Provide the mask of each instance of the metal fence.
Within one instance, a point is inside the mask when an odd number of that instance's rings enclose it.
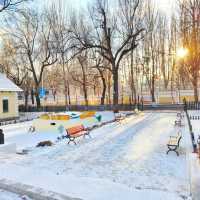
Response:
[[[179,110],[183,110],[184,106],[184,104],[163,104],[147,105],[139,104],[135,105],[125,104],[123,104],[118,105],[91,105],[87,106],[83,105],[71,105],[66,107],[64,106],[45,106],[38,109],[35,107],[33,107],[29,106],[27,110],[26,110],[24,106],[21,105],[19,108],[20,112],[42,112],[40,111],[48,112],[52,112],[71,111],[85,111],[89,110],[104,111],[112,110],[125,111],[131,111],[137,108],[139,110]]]
[[[200,110],[200,102],[188,101],[189,102],[186,101],[187,110]]]
[[[189,132],[191,137],[192,147],[193,145],[193,150],[195,153],[197,149],[197,145],[195,139],[192,125],[191,120],[191,116],[189,116],[188,110],[198,110],[199,108],[199,103],[197,102],[198,103],[194,102],[187,102],[185,99],[184,102],[184,109],[186,113],[187,120],[189,128]]]

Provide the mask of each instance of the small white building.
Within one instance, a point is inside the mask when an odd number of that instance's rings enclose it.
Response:
[[[21,89],[10,80],[6,77],[6,75],[0,73],[0,121],[6,120],[9,119],[13,119],[19,117],[18,104],[18,92],[24,91]]]

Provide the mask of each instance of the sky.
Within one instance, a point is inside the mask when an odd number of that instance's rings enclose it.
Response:
[[[158,7],[160,9],[167,14],[169,14],[169,16],[174,8],[175,10],[176,0],[154,0]]]
[[[175,9],[175,4],[176,0],[152,0],[155,1],[157,7],[167,15],[171,16],[172,10]],[[84,7],[86,8],[88,3],[89,3],[94,0],[61,0],[64,2],[70,7],[77,8]],[[44,5],[49,5],[51,1],[52,2],[56,2],[56,1],[58,2],[59,0],[42,0],[44,1],[38,0],[34,0],[35,4],[37,4],[41,6],[41,2],[43,2]]]
[[[170,8],[175,5],[176,0],[154,0],[160,9],[166,12],[168,12],[172,9]],[[93,1],[91,0],[63,0],[61,1],[65,2],[70,6],[75,7],[86,6],[88,2]],[[34,3],[37,7],[37,5],[41,5],[41,3],[45,5],[45,4],[48,5],[50,1],[51,2],[55,2],[60,0],[33,0]],[[4,0],[0,0],[0,5],[3,1]]]

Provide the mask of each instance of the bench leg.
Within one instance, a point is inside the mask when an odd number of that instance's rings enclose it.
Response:
[[[177,150],[177,148],[169,148],[168,146],[168,151],[166,153],[167,155],[170,151],[174,151],[177,155],[178,157],[179,155],[179,154]]]
[[[76,145],[78,144],[75,142],[75,138],[69,138],[68,144],[70,144],[70,142],[72,142]]]
[[[89,138],[92,138],[89,132],[86,134]]]
[[[88,132],[83,135],[84,139],[87,135],[89,138],[92,138],[89,132]]]

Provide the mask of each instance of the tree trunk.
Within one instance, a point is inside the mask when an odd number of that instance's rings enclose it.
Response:
[[[65,92],[64,90],[65,96],[65,107],[68,107],[68,95],[67,86],[65,84],[64,88],[65,86]]]
[[[88,106],[88,100],[87,89],[86,84],[83,84],[83,89],[85,102],[85,105]]]
[[[115,111],[117,111],[116,108],[118,104],[118,71],[115,67],[113,70],[113,103]]]
[[[110,106],[112,102],[111,101],[111,78],[109,74],[108,77],[108,103]]]
[[[137,97],[136,90],[134,79],[134,75],[133,64],[133,49],[131,52],[131,99],[133,104],[133,98],[134,100],[134,104],[136,104],[136,103],[137,99],[136,101]]]
[[[68,87],[65,75],[64,76],[64,87],[65,101],[65,105],[67,108],[68,104]]]
[[[195,102],[198,102],[198,89],[197,85],[198,87],[198,82],[197,77],[194,77],[193,87],[194,93],[194,98]]]
[[[54,103],[56,100],[56,90],[53,90],[52,93],[53,93]]]
[[[67,92],[68,96],[68,102],[70,106],[71,104],[70,91],[69,82],[67,80],[67,88],[68,94]]]
[[[104,105],[105,101],[106,89],[106,82],[104,78],[102,80],[103,84],[103,88],[101,98],[101,105]]]
[[[35,95],[36,99],[37,109],[41,108],[41,104],[39,94],[39,89],[37,86],[35,89]]]
[[[104,105],[105,101],[106,91],[106,79],[104,77],[103,71],[102,71],[98,68],[97,68],[99,72],[101,79],[103,87],[101,98],[101,105]]]
[[[32,88],[31,90],[31,97],[32,105],[36,104],[35,103],[34,98],[34,92]]]
[[[152,79],[151,93],[152,98],[152,102],[156,102],[155,97],[155,73],[154,64],[153,66]]]
[[[151,92],[151,94],[152,102],[156,102],[155,97],[155,91],[154,87],[152,87]]]
[[[27,90],[25,90],[25,110],[27,113],[28,109],[28,103],[29,91]]]
[[[196,85],[194,88],[194,96],[195,102],[198,102],[198,89]]]

